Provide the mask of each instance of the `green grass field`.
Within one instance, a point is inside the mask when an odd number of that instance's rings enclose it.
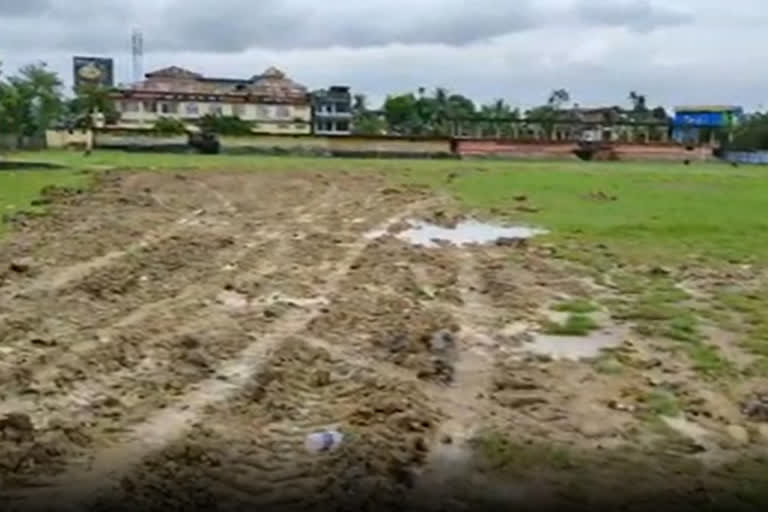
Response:
[[[87,185],[89,176],[79,171],[67,170],[25,170],[21,171],[0,171],[0,218],[21,210],[36,211],[40,208],[31,206],[32,202],[39,197],[40,192],[45,186],[54,185],[71,187]],[[6,227],[4,222],[0,222],[0,236],[4,233]]]
[[[509,218],[548,228],[554,241],[573,240],[581,246],[604,244],[628,257],[643,260],[655,258],[676,259],[693,254],[708,258],[748,261],[768,257],[768,237],[763,236],[768,220],[761,212],[768,211],[768,170],[761,167],[732,167],[713,163],[684,166],[679,163],[633,163],[382,160],[212,155],[142,154],[98,151],[86,158],[77,152],[51,151],[13,154],[16,159],[52,162],[68,166],[70,170],[0,173],[0,207],[5,212],[26,207],[39,189],[48,184],[72,185],[86,179],[76,171],[106,167],[133,169],[235,169],[261,171],[316,170],[342,170],[352,172],[386,172],[396,180],[431,185],[450,192],[469,207],[493,210]],[[527,196],[526,205],[537,212],[520,211],[516,198]]]

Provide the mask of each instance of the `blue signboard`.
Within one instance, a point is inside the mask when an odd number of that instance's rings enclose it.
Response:
[[[674,120],[674,125],[677,127],[723,128],[730,128],[737,124],[743,115],[743,108],[734,106],[732,107],[721,107],[681,108],[677,109]]]
[[[728,124],[727,120],[728,116],[722,112],[682,112],[675,115],[675,124],[679,126],[704,127],[721,127]]]

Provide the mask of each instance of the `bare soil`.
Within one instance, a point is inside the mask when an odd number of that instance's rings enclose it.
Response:
[[[560,298],[595,293],[581,276],[536,244],[417,248],[396,239],[390,230],[412,216],[454,224],[460,210],[451,201],[419,188],[393,187],[381,177],[326,173],[110,172],[91,191],[49,191],[50,215],[20,221],[0,246],[0,261],[9,263],[0,277],[0,493],[5,509],[76,502],[94,508],[160,510],[254,506],[296,508],[342,503],[358,508],[370,503],[395,504],[410,500],[435,506],[435,491],[460,503],[492,495],[502,502],[523,502],[573,484],[547,466],[531,483],[532,459],[521,457],[518,475],[480,458],[473,444],[489,432],[503,432],[527,447],[559,443],[583,454],[599,480],[604,458],[624,460],[634,468],[701,452],[695,442],[656,432],[632,413],[644,407],[635,400],[659,385],[636,376],[599,375],[590,364],[529,356],[520,350],[530,335],[509,326],[538,324],[543,309]],[[627,339],[622,353],[659,382],[669,381],[710,414],[706,427],[728,442],[715,443],[722,463],[765,446],[756,431],[745,445],[726,435],[725,427],[741,420],[738,404],[715,385],[692,386],[685,369],[673,355],[658,362],[656,352],[638,340]],[[320,455],[306,454],[303,443],[308,432],[338,427],[347,436],[339,450]],[[667,475],[648,472],[648,488],[665,481]],[[693,477],[677,489],[684,494],[701,483]],[[606,477],[611,490],[622,486],[616,472]],[[378,239],[364,236],[375,229],[384,234]],[[582,494],[564,494],[571,503]]]

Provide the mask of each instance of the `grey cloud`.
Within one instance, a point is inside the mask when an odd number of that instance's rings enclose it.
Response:
[[[35,6],[22,12],[17,8],[13,16],[6,16],[2,9],[6,3],[0,3],[0,48],[30,53],[42,50],[56,50],[77,52],[106,53],[127,48],[130,35],[130,25],[137,11],[136,6],[141,4],[141,0],[23,0],[0,0],[0,2],[13,2],[24,3]]]
[[[147,52],[167,51],[237,53],[253,48],[287,50],[340,47],[357,49],[395,45],[437,45],[461,47],[515,33],[549,27],[571,27],[574,14],[586,25],[623,25],[639,31],[686,22],[685,14],[652,5],[649,0],[577,0],[573,8],[544,0],[520,0],[514,3],[495,0],[339,0],[323,4],[306,0],[0,0],[0,11],[14,9],[14,17],[6,20],[0,19],[0,47],[30,50],[55,47],[62,50],[107,53],[127,50],[131,25],[140,24],[144,29]]]
[[[541,21],[533,16],[529,2],[521,1],[512,6],[501,4],[495,0],[434,0],[399,4],[377,0],[356,3],[345,1],[319,7],[315,4],[299,0],[263,0],[259,3],[248,0],[219,0],[213,14],[208,0],[175,0],[168,6],[164,33],[158,40],[163,48],[227,52],[244,50],[252,47],[287,49],[339,46],[357,48],[395,44],[442,44],[452,46],[460,46],[501,35],[533,28]]]
[[[649,0],[579,0],[574,7],[576,14],[588,24],[615,26],[624,26],[637,31],[647,32],[660,27],[681,25],[693,21],[693,16],[689,13],[655,5]]]
[[[38,15],[50,8],[51,4],[50,0],[0,0],[0,15],[12,17],[22,17]]]

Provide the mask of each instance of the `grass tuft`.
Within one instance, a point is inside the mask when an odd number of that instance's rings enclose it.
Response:
[[[563,302],[554,306],[555,311],[579,314],[585,314],[594,312],[598,310],[598,306],[590,301],[583,299],[574,299],[574,300]]]
[[[564,323],[548,322],[544,325],[544,332],[547,334],[562,336],[586,336],[593,331],[601,327],[591,317],[581,314],[571,314]]]
[[[644,401],[646,404],[649,412],[656,416],[661,416],[674,417],[680,414],[681,409],[679,401],[675,395],[667,391],[655,390],[648,394]]]
[[[491,432],[479,436],[472,440],[472,446],[481,457],[495,469],[499,470],[524,472],[534,468],[542,468],[564,470],[572,469],[577,466],[577,457],[564,446],[559,446],[546,442],[531,444],[514,440],[497,432]]]

